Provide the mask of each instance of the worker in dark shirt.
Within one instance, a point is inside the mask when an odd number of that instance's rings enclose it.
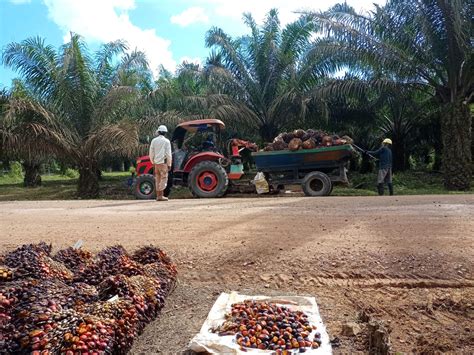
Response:
[[[208,135],[206,139],[207,140],[202,143],[203,150],[213,150],[215,149],[215,145],[214,140],[212,136],[213,135]]]
[[[382,147],[375,151],[366,151],[366,153],[377,158],[378,158],[379,166],[377,184],[378,182],[378,191],[379,195],[384,195],[384,182],[388,185],[390,195],[393,195],[392,172],[392,152],[390,148],[392,144],[391,139],[385,138],[382,143]]]

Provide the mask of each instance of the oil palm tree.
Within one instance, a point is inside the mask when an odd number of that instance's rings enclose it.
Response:
[[[96,197],[99,192],[98,172],[100,159],[106,155],[128,155],[134,152],[138,143],[137,125],[129,117],[130,107],[140,99],[140,91],[146,84],[148,65],[143,53],[136,51],[124,56],[127,48],[125,42],[119,41],[105,44],[92,58],[80,36],[72,33],[70,41],[57,50],[47,44],[40,38],[30,38],[18,43],[12,43],[7,46],[3,54],[3,63],[19,72],[28,90],[28,98],[10,99],[8,116],[12,120],[22,115],[35,118],[30,124],[31,136],[37,140],[39,148],[45,148],[52,154],[76,166],[79,170],[78,195],[82,197]]]
[[[8,114],[11,103],[21,98],[26,99],[27,93],[22,82],[18,80],[14,80],[11,90],[2,92],[0,102],[2,108],[0,118],[0,156],[8,156],[9,158],[21,161],[24,172],[24,178],[23,182],[25,187],[36,187],[41,185],[42,181],[40,173],[41,164],[49,153],[47,142],[41,141],[41,138],[35,136],[33,127],[41,118],[35,115],[31,112],[22,112],[14,116]]]
[[[202,67],[198,64],[183,62],[178,67],[175,73],[169,71],[162,67],[158,78],[155,82],[154,88],[148,96],[148,101],[155,110],[162,112],[168,112],[172,111],[179,112],[184,115],[195,114],[199,111],[193,108],[193,100],[186,99],[206,94],[206,85]]]
[[[431,148],[435,148],[437,143],[435,137],[430,136],[427,143],[428,132],[425,126],[427,122],[432,126],[436,125],[440,108],[433,104],[433,98],[423,92],[408,90],[401,84],[398,90],[391,90],[381,93],[378,99],[380,105],[378,125],[379,129],[384,133],[384,137],[390,137],[393,142],[392,150],[393,152],[393,166],[395,171],[406,171],[409,167],[409,159],[420,147],[429,145]]]
[[[473,8],[469,0],[389,0],[385,6],[376,8],[373,12],[367,15],[359,14],[346,5],[339,5],[324,13],[312,13],[315,24],[326,36],[318,39],[314,50],[325,57],[334,70],[345,69],[360,74],[362,78],[371,77],[374,73],[381,76],[375,81],[381,90],[388,86],[401,83],[423,91],[436,98],[442,110],[441,121],[445,186],[449,189],[465,190],[469,188],[472,174],[471,167],[471,116],[468,105],[472,100],[474,88],[474,56],[472,48],[473,38]],[[337,89],[349,92],[356,90],[359,83],[346,82]]]
[[[314,23],[304,16],[282,29],[278,17],[277,10],[270,10],[262,26],[258,26],[250,14],[244,14],[244,20],[251,34],[233,39],[220,28],[211,28],[206,35],[206,45],[213,50],[204,69],[207,80],[208,94],[204,99],[215,116],[224,118],[228,121],[236,121],[241,125],[246,123],[259,130],[261,138],[265,141],[272,140],[289,122],[296,126],[307,114],[311,100],[304,94],[317,83],[320,77],[319,67],[315,66],[315,57],[306,56],[314,29]]]

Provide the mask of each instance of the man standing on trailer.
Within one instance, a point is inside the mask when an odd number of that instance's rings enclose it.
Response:
[[[168,171],[171,170],[172,162],[171,143],[165,136],[168,131],[166,125],[160,125],[156,131],[157,137],[151,141],[149,151],[149,156],[151,161],[154,166],[155,179],[156,199],[158,201],[166,201],[169,199],[164,196],[164,191],[167,185],[168,177]]]
[[[387,138],[382,141],[382,147],[375,151],[366,151],[365,153],[376,157],[380,160],[378,162],[379,164],[378,177],[377,181],[378,185],[378,194],[383,196],[384,192],[384,183],[387,183],[389,190],[389,194],[393,196],[392,170],[392,152],[390,148],[392,144],[391,139]]]

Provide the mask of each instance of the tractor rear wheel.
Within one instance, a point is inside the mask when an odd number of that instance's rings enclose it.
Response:
[[[327,196],[331,193],[332,189],[332,183],[328,175],[318,171],[313,172],[309,173],[304,177],[302,184],[302,188],[306,196]]]
[[[211,198],[222,197],[227,190],[229,182],[227,174],[223,167],[216,162],[212,161],[204,161],[193,167],[188,177],[188,184],[191,191],[195,196],[202,198]]]

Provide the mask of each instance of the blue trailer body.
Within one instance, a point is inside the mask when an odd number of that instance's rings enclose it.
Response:
[[[286,185],[292,185],[301,184],[304,193],[308,196],[328,196],[332,191],[334,183],[349,184],[346,173],[346,164],[353,155],[354,151],[351,145],[341,145],[339,146],[322,147],[313,149],[293,151],[286,150],[280,151],[267,151],[252,153],[256,167],[259,172],[263,172],[268,183],[271,188],[278,191]]]
[[[350,159],[353,153],[352,145],[342,145],[340,146],[323,147],[313,149],[293,151],[286,150],[280,151],[267,151],[251,153],[258,171],[266,172],[291,171],[295,169],[300,170],[325,170],[338,167],[343,163]]]

